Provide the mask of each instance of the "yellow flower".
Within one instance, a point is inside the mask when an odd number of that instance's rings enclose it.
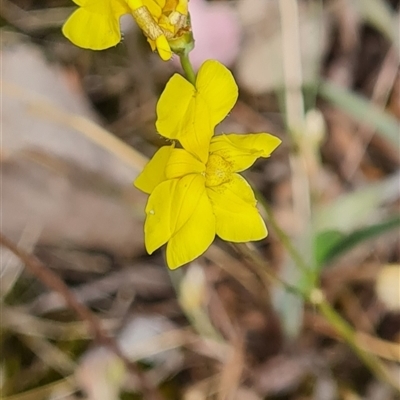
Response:
[[[132,14],[137,23],[147,38],[153,50],[157,49],[161,58],[165,60],[171,59],[172,53],[168,40],[173,40],[191,30],[187,20],[188,12],[188,0],[73,0],[79,7],[69,18],[62,28],[63,34],[77,46],[94,50],[101,50],[117,45],[121,40],[121,35],[119,21],[120,17],[125,14]]]
[[[239,134],[225,134],[212,137],[214,128],[230,111],[237,99],[237,86],[230,72],[221,64],[213,60],[204,62],[199,71],[195,87],[177,73],[171,78],[157,105],[158,120],[156,124],[160,133],[167,138],[179,140],[183,148],[176,148],[175,145],[161,147],[149,162],[134,183],[136,187],[150,195],[146,206],[145,243],[149,255],[167,242],[166,256],[168,267],[174,269],[198,257],[210,246],[216,234],[224,240],[235,242],[244,242],[263,239],[267,234],[267,229],[256,207],[256,200],[250,185],[238,173],[248,168],[260,157],[269,157],[271,153],[281,142],[278,138],[266,133]]]

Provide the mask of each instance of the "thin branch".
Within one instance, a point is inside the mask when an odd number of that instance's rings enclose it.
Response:
[[[87,322],[90,330],[97,341],[109,348],[122,359],[128,370],[136,376],[140,385],[140,390],[146,399],[151,400],[163,400],[163,396],[159,393],[158,389],[151,384],[143,372],[139,369],[137,365],[129,360],[121,351],[117,343],[104,330],[101,325],[101,320],[84,304],[79,302],[75,295],[63,281],[60,277],[51,270],[36,257],[28,253],[21,249],[6,237],[0,233],[0,245],[8,249],[20,259],[34,276],[51,289],[59,293],[64,299],[68,307],[75,311],[80,319]]]

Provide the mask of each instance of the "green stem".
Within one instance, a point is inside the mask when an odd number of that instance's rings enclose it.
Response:
[[[352,349],[359,358],[370,370],[376,377],[388,383],[400,393],[400,385],[390,373],[382,362],[376,357],[360,348],[357,344],[355,331],[337,312],[325,299],[320,291],[316,289],[317,296],[313,296],[313,292],[308,300],[317,307],[320,312],[334,328],[338,334]]]
[[[287,291],[295,295],[305,298],[307,297],[307,294],[302,291],[299,287],[292,285],[281,278],[269,269],[267,264],[262,260],[256,250],[249,249],[245,244],[237,243],[231,243],[231,246],[243,257],[245,262],[249,261],[247,264],[259,277],[267,286],[267,283],[278,284],[284,286]]]
[[[364,364],[374,375],[390,385],[400,393],[400,387],[399,383],[395,381],[390,372],[381,361],[381,360],[374,355],[363,350],[357,345],[356,338],[356,332],[334,309],[326,300],[322,291],[318,288],[305,292],[296,287],[289,284],[279,278],[272,272],[266,270],[264,261],[258,252],[254,251],[246,251],[242,246],[234,245],[235,249],[244,257],[251,260],[256,268],[257,272],[264,281],[264,277],[274,283],[278,283],[284,286],[288,290],[300,296],[306,301],[316,307],[338,334],[349,346]],[[280,236],[285,236],[283,241],[284,246],[290,245],[287,249],[291,256],[295,255],[295,263],[301,261],[301,265],[308,270],[307,265],[291,244],[290,240],[281,229]]]
[[[186,75],[187,80],[195,86],[196,80],[196,75],[193,68],[189,58],[189,54],[182,54],[178,57],[180,57],[180,61],[183,69]]]
[[[286,234],[280,227],[274,216],[271,208],[265,200],[260,192],[256,192],[257,198],[261,205],[267,213],[268,221],[272,227],[280,241],[286,249],[297,266],[305,273],[309,275],[313,272],[312,271],[293,244],[290,239]]]

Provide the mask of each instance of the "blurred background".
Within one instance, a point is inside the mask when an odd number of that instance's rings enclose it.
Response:
[[[400,180],[400,149],[399,0],[190,0],[190,8],[196,46],[191,58],[197,69],[206,58],[218,59],[232,70],[241,91],[238,102],[228,117],[216,129],[222,133],[269,132],[282,138],[282,146],[267,160],[259,160],[245,175],[257,192],[261,212],[270,231],[267,239],[237,248],[219,240],[198,260],[170,274],[165,265],[162,251],[146,256],[143,243],[143,226],[146,197],[131,185],[147,160],[166,141],[155,132],[155,104],[169,77],[180,69],[178,60],[164,63],[152,52],[130,15],[122,18],[123,43],[106,51],[96,52],[77,48],[61,35],[60,27],[76,6],[70,0],[1,0],[1,231],[22,249],[37,256],[49,270],[61,277],[72,293],[98,317],[105,332],[113,338],[125,356],[144,373],[139,379],[110,348],[96,341],[87,323],[80,320],[61,295],[45,286],[5,247],[1,247],[1,330],[0,391],[4,400],[108,400],[151,399],[140,394],[144,378],[163,399],[308,400],[398,400],[400,390],[361,361],[321,314],[301,296],[288,289],[288,285],[302,291],[319,286],[329,302],[352,327],[355,346],[381,362],[395,382],[400,382]],[[258,253],[263,266],[252,261],[252,253]]]

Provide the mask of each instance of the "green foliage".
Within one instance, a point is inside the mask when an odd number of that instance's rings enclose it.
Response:
[[[399,137],[398,133],[399,129],[399,125],[395,117],[386,113],[378,108],[367,99],[353,92],[351,92],[337,85],[327,82],[321,82],[319,89],[319,94],[326,100],[338,107],[352,117],[366,125],[374,129],[387,140],[398,149],[399,147]]]
[[[400,216],[396,216],[381,223],[359,229],[354,231],[349,234],[344,234],[339,231],[334,230],[322,232],[315,237],[315,257],[317,265],[321,268],[338,256],[344,254],[358,245],[367,240],[374,238],[391,230],[400,227]]]

